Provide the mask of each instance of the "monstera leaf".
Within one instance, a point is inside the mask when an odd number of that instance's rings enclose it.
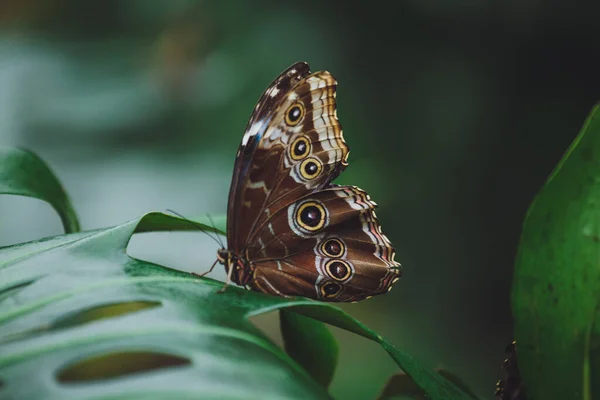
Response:
[[[137,399],[188,399],[207,398],[230,399],[330,399],[326,388],[334,371],[337,351],[335,342],[321,321],[377,341],[431,399],[467,399],[471,398],[440,375],[424,366],[333,305],[305,299],[285,299],[230,287],[223,293],[218,293],[222,283],[132,258],[127,253],[128,242],[134,233],[194,228],[187,221],[158,213],[152,213],[115,227],[54,237],[0,249],[0,398],[31,399]],[[281,320],[285,351],[275,345],[249,321],[249,317],[275,310],[285,310]],[[50,191],[57,198],[42,198],[65,208],[66,198],[57,191]],[[199,229],[212,230],[207,225],[198,224]]]
[[[39,199],[47,202],[56,210],[60,217],[66,232],[74,232],[79,230],[79,224],[77,217],[68,197],[61,184],[46,164],[34,154],[25,150],[13,148],[0,147],[0,194],[20,195]]]
[[[520,374],[529,399],[596,399],[600,393],[600,149],[600,107],[596,106],[581,131],[532,204],[525,219],[515,272],[512,300]]]

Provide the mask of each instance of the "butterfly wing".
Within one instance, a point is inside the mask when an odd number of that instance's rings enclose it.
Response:
[[[266,228],[266,222],[274,212],[293,201],[328,185],[347,165],[348,148],[343,139],[340,125],[337,119],[335,99],[336,80],[329,73],[323,71],[311,74],[307,63],[297,63],[285,70],[267,89],[261,97],[248,124],[237,155],[228,203],[227,233],[229,250],[241,255],[247,248],[248,243],[255,241],[256,234]]]
[[[356,187],[331,185],[278,210],[267,222],[267,228],[262,230],[248,249],[248,255],[254,266],[254,276],[249,285],[252,289],[281,296],[302,296],[327,301],[356,301],[388,291],[401,275],[400,264],[394,261],[394,249],[382,231],[374,211],[376,205],[369,197],[367,193]]]
[[[330,184],[347,165],[348,147],[344,140],[336,109],[336,80],[327,72],[310,73],[307,63],[298,63],[285,70],[262,95],[249,122],[237,155],[228,206],[228,250],[242,261],[243,269],[251,273],[250,280],[242,279],[251,289],[283,296],[299,295],[327,301],[355,301],[387,291],[401,275],[400,265],[394,261],[394,249],[383,233],[374,212],[375,204],[364,191],[354,187]],[[234,272],[232,279],[237,282],[241,281]]]

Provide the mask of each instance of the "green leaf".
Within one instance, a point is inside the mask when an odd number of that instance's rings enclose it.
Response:
[[[516,263],[512,299],[512,304],[515,321],[515,337],[518,345],[519,367],[527,393],[531,398],[590,399],[600,393],[600,319],[598,315],[600,299],[600,107],[597,106],[529,209],[524,224]]]
[[[389,400],[400,397],[409,398],[416,400],[429,400],[426,394],[408,375],[400,373],[390,377],[381,393],[377,398],[377,400]],[[439,368],[435,371],[450,381],[460,388],[474,400],[479,398],[459,376],[448,370]]]
[[[288,355],[269,340],[248,321],[248,317],[284,308],[311,318],[349,330],[378,342],[432,399],[470,399],[450,382],[418,362],[333,305],[306,299],[285,299],[231,287],[221,294],[216,293],[224,284],[210,279],[198,279],[189,274],[130,258],[125,250],[132,233],[157,230],[190,229],[189,222],[154,212],[141,218],[112,228],[57,237],[0,250],[0,397],[25,399],[106,398],[171,398],[267,399],[272,398],[313,399],[330,398],[325,388]]]
[[[281,309],[280,316],[281,331],[284,342],[284,347],[287,353],[299,364],[308,371],[311,376],[324,387],[328,387],[332,380],[337,363],[339,349],[334,337],[326,326],[322,323],[294,312]]]
[[[79,231],[79,223],[75,212],[67,195],[60,182],[44,162],[39,157],[32,153],[22,149],[0,147],[0,194],[18,195],[40,199],[50,204],[57,212],[61,219],[65,232],[69,233]]]

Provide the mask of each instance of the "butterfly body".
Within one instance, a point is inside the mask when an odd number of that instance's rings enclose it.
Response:
[[[335,94],[337,83],[331,74],[325,71],[310,73],[307,63],[297,63],[285,70],[267,89],[259,100],[250,119],[237,154],[228,202],[227,231],[228,248],[218,250],[217,259],[225,268],[232,281],[249,289],[281,296],[303,296],[325,301],[356,301],[388,291],[401,274],[400,264],[394,261],[394,249],[383,233],[373,210],[376,206],[365,192],[353,186],[341,186],[330,183],[346,168],[349,149],[343,138],[342,129],[337,117]]]

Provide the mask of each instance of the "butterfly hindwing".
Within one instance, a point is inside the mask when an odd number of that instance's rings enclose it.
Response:
[[[386,292],[401,275],[399,264],[394,261],[394,248],[382,232],[374,210],[376,205],[365,192],[356,187],[334,185],[305,197],[280,210],[268,221],[267,226],[247,251],[255,266],[255,277],[252,284],[261,291],[272,291],[279,295],[291,296],[296,295],[330,301],[356,301],[366,297]]]

